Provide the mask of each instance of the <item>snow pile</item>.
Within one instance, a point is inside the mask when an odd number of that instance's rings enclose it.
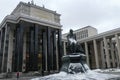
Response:
[[[95,69],[91,71],[100,72],[120,72],[120,69],[110,68],[112,69]]]
[[[83,79],[87,80],[87,77],[86,79],[84,74],[79,74],[81,75],[77,74],[68,74],[64,72],[60,72],[60,73],[47,76],[38,78],[30,79],[33,80],[83,80]]]
[[[112,75],[108,74],[110,75],[106,74],[98,73],[90,70],[89,69],[87,73],[82,73],[72,74],[68,74],[64,72],[60,72],[60,73],[47,76],[43,77],[36,78],[34,79],[30,79],[33,80],[106,80],[112,78],[119,77],[115,75]]]
[[[109,74],[110,75],[106,74],[98,73],[90,70],[89,71],[86,75],[87,77],[97,80],[107,80],[111,78],[116,78],[120,76]]]

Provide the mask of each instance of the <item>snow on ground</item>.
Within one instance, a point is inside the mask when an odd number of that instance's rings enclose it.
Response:
[[[108,69],[95,69],[91,71],[100,72],[120,72],[120,69],[116,68],[112,68]]]
[[[106,80],[111,78],[120,77],[115,75],[109,74],[110,75],[106,74],[98,73],[94,71],[88,70],[88,72],[86,73],[82,73],[72,74],[68,74],[64,72],[60,72],[60,73],[47,76],[43,77],[40,77],[32,79],[30,80]],[[119,79],[118,78],[118,80],[119,80]]]

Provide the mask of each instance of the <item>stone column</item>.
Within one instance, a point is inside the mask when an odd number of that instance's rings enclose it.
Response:
[[[60,70],[62,62],[61,63],[62,54],[62,50],[63,52],[62,47],[62,43],[61,36],[62,38],[61,34],[61,30],[58,30],[58,58],[59,70]]]
[[[22,72],[23,56],[23,39],[24,31],[24,27],[25,27],[23,23],[25,22],[20,21],[17,25],[17,31],[16,35],[17,33],[16,38],[17,38],[16,41],[16,59],[15,63],[17,63],[17,69],[15,70]],[[16,68],[16,67],[15,66],[15,68]]]
[[[23,37],[23,62],[22,67],[22,71],[23,73],[26,69],[26,32]]]
[[[93,40],[94,47],[95,59],[96,64],[96,68],[99,68],[99,63],[98,52],[97,47],[96,40]]]
[[[64,51],[64,55],[68,55],[66,53],[66,43],[67,42],[63,41]]]
[[[85,42],[85,52],[87,59],[86,58],[88,66],[90,67],[89,58],[88,47],[87,42]]]
[[[44,73],[44,71],[47,71],[47,38],[46,34],[47,36],[46,31],[43,31],[42,36],[42,42],[43,40],[42,47],[43,47],[42,50],[43,50],[42,53],[42,73]]]
[[[6,23],[5,30],[4,45],[3,46],[3,54],[2,67],[3,72],[7,72],[7,65],[8,53],[9,40],[9,35],[10,27],[8,23]]]
[[[115,62],[114,51],[114,47],[112,42],[112,38],[108,39],[110,40],[110,47],[112,60],[113,67],[115,67]]]
[[[104,52],[103,41],[100,42],[101,46],[101,56],[102,64],[102,68],[105,68],[105,61]]]
[[[1,51],[1,47],[2,35],[2,28],[0,31],[0,49]]]
[[[2,65],[1,70],[3,73],[4,69],[4,65],[5,63],[4,62],[5,58],[4,60],[5,56],[5,52],[6,42],[7,30],[8,28],[6,23],[5,30],[4,40],[3,47],[3,52]]]
[[[50,49],[50,53],[51,51],[50,56],[51,60],[50,64],[51,62],[50,69],[52,72],[53,70],[54,63],[53,65],[54,62],[53,62],[56,56],[56,54],[53,58],[54,52],[54,40],[55,42],[54,38],[53,29],[52,27],[51,29],[50,42],[50,47],[51,45]]]
[[[38,70],[38,34],[39,26],[36,24],[34,24],[34,60],[37,62],[34,62],[34,67],[35,65],[34,70]]]
[[[56,40],[56,47],[57,45],[56,50],[56,63],[57,61],[56,67],[57,65],[57,70],[59,70],[59,66],[58,59],[59,55],[58,57],[58,42]],[[58,39],[57,38],[57,40],[58,40]]]
[[[110,68],[110,61],[108,49],[108,46],[106,37],[103,38],[104,43],[104,47],[106,56],[107,68]]]
[[[118,56],[118,61],[119,65],[118,65],[120,68],[120,45],[119,38],[117,34],[115,34],[115,38],[117,46]]]
[[[9,42],[8,47],[8,53],[7,66],[7,73],[9,69],[10,73],[12,70],[12,61],[13,49],[13,37],[14,39],[12,30],[10,30],[9,35],[9,40],[8,44]]]
[[[1,33],[0,40],[0,73],[2,69],[1,70],[2,64],[2,60],[3,56],[2,47],[3,41],[2,43],[3,39],[3,29],[1,29]]]
[[[34,71],[35,67],[34,69],[34,64],[37,62],[34,63],[35,60],[33,59],[35,58],[34,53],[35,48],[34,47],[34,29],[33,24],[31,28],[30,26],[30,34],[29,32],[30,36],[30,48],[29,52],[30,50],[29,55],[30,55],[29,58],[30,63],[29,64],[29,69]]]
[[[56,64],[57,64],[56,57],[56,49],[57,51],[56,46],[57,48],[56,43],[56,31],[53,31],[52,35],[53,33],[53,70],[56,70],[57,69]]]
[[[14,47],[14,50],[12,60],[12,71],[15,72],[17,71],[17,64],[18,60],[17,62],[18,58],[17,60],[18,55],[17,57],[18,53],[17,55],[17,46],[18,48],[17,43],[18,34],[18,30],[17,27],[18,29],[17,25],[16,23],[15,28],[13,31],[14,37],[15,35],[14,40],[14,45],[13,43]]]
[[[50,60],[51,56],[50,58],[51,52],[50,39],[51,31],[49,27],[47,29],[47,67],[49,69],[47,69],[49,73],[50,71],[51,59]]]

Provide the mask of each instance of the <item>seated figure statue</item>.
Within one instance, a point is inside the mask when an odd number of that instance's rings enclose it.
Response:
[[[67,51],[69,54],[72,53],[77,53],[82,52],[83,53],[84,52],[80,44],[78,42],[77,44],[76,36],[77,35],[73,34],[73,30],[71,28],[70,31],[68,35],[67,36],[68,43],[67,46]]]

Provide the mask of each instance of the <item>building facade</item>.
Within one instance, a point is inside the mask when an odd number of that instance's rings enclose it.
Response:
[[[79,40],[92,36],[96,35],[97,33],[98,35],[97,29],[91,26],[87,26],[80,29],[76,30],[75,29],[73,33],[76,35],[76,39]],[[66,33],[62,35],[62,39],[66,39],[66,36],[69,34],[67,33]]]
[[[92,36],[82,39],[78,40],[79,44],[80,42],[85,52],[87,59],[87,63],[91,69],[102,68],[100,69],[111,68],[119,68],[120,66],[120,28],[119,28],[109,31],[99,34]],[[64,48],[64,52],[65,54],[63,55],[66,55],[65,47]],[[64,42],[66,41],[64,40],[63,40]],[[63,45],[65,46],[67,45]]]
[[[56,13],[56,11],[49,10],[43,7],[38,6],[32,3],[28,3],[20,2],[10,15],[6,16],[0,25],[0,71],[1,73],[10,71],[11,72],[15,72],[19,71],[21,72],[36,71],[41,70],[43,74],[45,71],[47,72],[59,70],[61,62],[62,51],[61,37],[61,27],[62,27],[60,23],[60,14]]]

